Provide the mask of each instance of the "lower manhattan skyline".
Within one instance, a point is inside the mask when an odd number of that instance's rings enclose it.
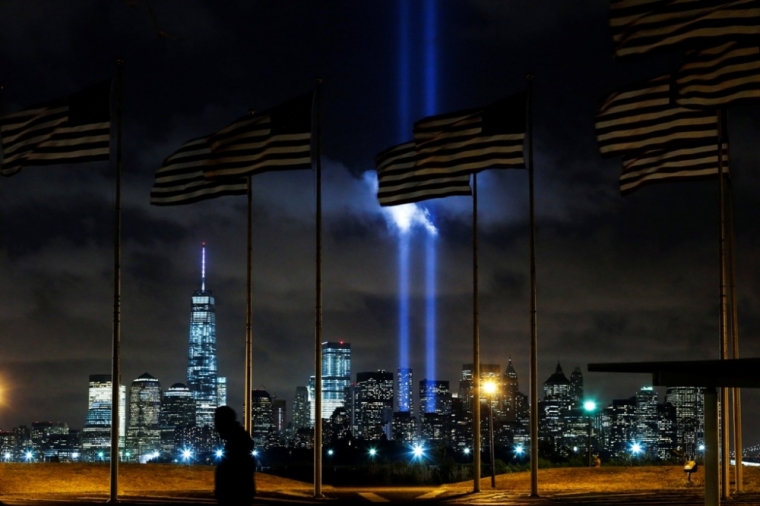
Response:
[[[180,382],[188,387],[189,298],[199,289],[199,245],[207,244],[208,283],[215,302],[217,375],[227,378],[226,401],[243,418],[246,317],[246,196],[237,194],[180,206],[151,206],[150,191],[163,161],[189,140],[213,133],[249,111],[262,112],[314,89],[317,76],[322,79],[320,104],[323,201],[322,341],[351,343],[351,382],[358,372],[412,370],[413,410],[418,411],[420,380],[459,382],[463,365],[473,362],[472,196],[456,196],[420,202],[406,232],[391,210],[378,204],[375,156],[389,147],[414,139],[413,122],[430,115],[484,106],[526,89],[526,74],[533,74],[538,373],[538,391],[560,362],[568,375],[579,366],[587,395],[603,405],[632,396],[651,383],[651,376],[587,373],[588,363],[718,359],[720,331],[717,179],[652,184],[623,197],[620,192],[621,159],[602,159],[595,134],[595,117],[601,100],[615,89],[674,71],[682,55],[664,52],[632,63],[614,59],[605,2],[577,6],[543,0],[522,4],[476,0],[440,1],[434,16],[422,1],[404,10],[402,1],[255,3],[210,6],[193,0],[181,6],[94,2],[70,5],[52,1],[0,5],[1,115],[79,91],[114,75],[116,58],[124,58],[121,301],[121,384],[127,386],[147,372],[165,389]],[[113,310],[114,165],[105,161],[30,168],[0,179],[0,343],[0,430],[38,421],[60,421],[80,430],[86,424],[90,375],[110,375]],[[253,387],[287,403],[290,420],[296,390],[314,376],[315,280],[315,172],[295,169],[252,176],[252,285]],[[477,174],[480,362],[506,368],[511,358],[523,393],[529,392],[530,286],[527,170],[488,170]],[[760,357],[760,227],[756,219],[760,204],[760,105],[749,102],[728,107],[740,357]],[[744,446],[760,444],[760,392],[743,389]],[[408,242],[408,264],[401,265],[400,244]],[[428,248],[434,226],[434,262]]]

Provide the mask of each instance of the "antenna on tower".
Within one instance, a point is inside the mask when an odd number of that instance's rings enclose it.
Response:
[[[201,291],[205,291],[205,242],[203,242],[202,245],[202,282]]]

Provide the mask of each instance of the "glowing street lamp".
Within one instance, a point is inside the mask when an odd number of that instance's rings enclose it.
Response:
[[[412,448],[412,452],[414,460],[415,459],[421,459],[424,455],[424,448],[423,446],[418,444],[414,444]]]
[[[182,450],[181,455],[183,462],[187,462],[192,458],[193,454],[193,453],[191,449],[186,449]]]
[[[374,448],[370,448],[369,451],[369,457],[374,459],[375,455],[376,457],[377,452],[378,451]]]
[[[215,452],[215,457],[218,458],[222,458],[223,454],[223,450],[221,449],[217,449]]]
[[[101,451],[99,451],[97,455],[98,455],[98,457],[102,462],[104,455],[105,454]]]
[[[468,448],[464,448],[463,452],[465,455],[469,455],[470,453],[470,449]]]
[[[583,407],[587,414],[588,418],[588,434],[587,443],[588,465],[590,467],[592,466],[591,451],[592,422],[592,418],[593,414],[597,408],[596,402],[592,400],[587,400],[583,403]]]
[[[4,455],[4,459],[6,462],[10,460],[11,459],[11,455],[10,452],[5,452]]]
[[[515,447],[514,451],[517,456],[522,455],[524,451],[524,449],[522,445],[519,445]]]
[[[27,449],[24,456],[26,461],[29,462],[33,459],[33,452],[28,450]]]
[[[327,452],[328,456],[333,456],[334,452],[334,450],[329,448]]]

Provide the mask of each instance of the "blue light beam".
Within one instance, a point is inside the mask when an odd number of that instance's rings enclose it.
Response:
[[[436,371],[436,278],[436,240],[437,234],[429,231],[426,238],[426,378],[437,378]],[[435,397],[429,396],[427,400],[426,412],[431,412],[435,411]]]

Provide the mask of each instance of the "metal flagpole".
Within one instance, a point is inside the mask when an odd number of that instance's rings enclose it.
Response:
[[[733,186],[729,175],[728,186],[728,222],[729,242],[728,275],[730,286],[731,320],[732,358],[739,359],[738,301],[736,292],[735,273],[735,247],[734,224],[733,193]],[[735,459],[735,480],[737,493],[743,492],[743,453],[741,407],[741,390],[737,387],[732,388],[733,406],[734,443]]]
[[[245,386],[244,407],[245,411],[244,422],[244,426],[249,435],[253,436],[252,412],[252,401],[253,379],[252,371],[253,363],[252,332],[252,218],[252,176],[249,175],[247,179],[247,286],[246,293],[247,297],[246,310],[246,329],[245,362]],[[252,114],[253,110],[248,112]]]
[[[114,248],[114,275],[112,363],[111,380],[112,384],[111,417],[110,477],[110,494],[109,503],[118,503],[118,485],[120,409],[120,327],[121,251],[121,210],[122,142],[122,110],[123,88],[123,59],[117,59],[116,97],[116,114],[117,120],[116,143],[116,174],[115,197]]]
[[[538,497],[538,460],[539,456],[538,447],[538,377],[537,342],[536,277],[535,242],[534,199],[533,143],[532,130],[533,74],[527,75],[526,136],[528,147],[528,157],[527,164],[529,185],[530,259],[530,283],[531,289],[530,306],[530,434],[531,448],[530,452],[531,474],[531,488],[530,497]]]
[[[723,137],[723,118],[722,111],[718,110],[716,114],[717,118],[718,142],[719,208],[719,265],[720,273],[720,359],[728,359],[728,323],[726,289],[726,265],[725,242],[725,208],[722,149]],[[729,451],[729,415],[728,405],[729,401],[728,388],[722,387],[720,394],[720,405],[719,412],[721,433],[720,437],[721,471],[721,497],[725,499],[730,498],[729,479],[730,456]]]
[[[479,307],[478,284],[478,243],[477,236],[478,224],[477,173],[473,173],[473,186],[472,190],[473,198],[473,284],[473,374],[472,380],[473,402],[472,408],[473,416],[473,468],[474,492],[480,492],[481,464],[481,428],[480,383],[480,353],[479,330],[479,316],[478,311]]]
[[[315,98],[316,120],[315,134],[316,162],[315,182],[316,190],[316,284],[315,305],[315,340],[314,344],[315,354],[315,389],[314,400],[315,404],[314,443],[314,497],[322,497],[322,369],[321,365],[322,345],[322,226],[321,177],[321,117],[320,112],[322,79],[318,78]]]

